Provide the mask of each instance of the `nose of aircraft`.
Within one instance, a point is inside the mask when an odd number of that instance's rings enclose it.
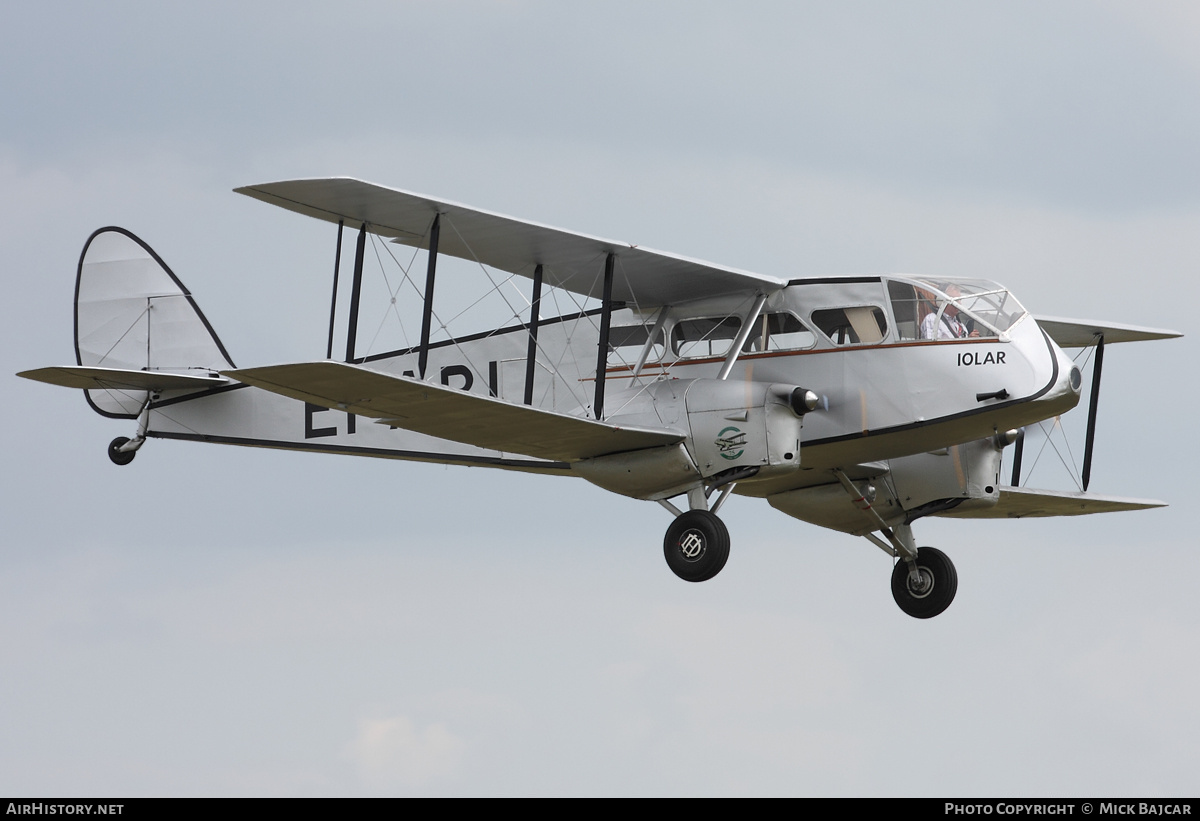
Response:
[[[1068,355],[1055,342],[1047,341],[1057,362],[1058,377],[1056,383],[1050,392],[1050,396],[1060,401],[1065,400],[1070,403],[1064,407],[1062,413],[1074,407],[1080,399],[1082,380],[1082,375],[1080,369]]]

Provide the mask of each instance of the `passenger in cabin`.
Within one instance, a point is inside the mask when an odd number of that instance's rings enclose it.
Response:
[[[937,312],[932,312],[925,317],[921,325],[921,335],[923,339],[937,339],[979,337],[979,330],[968,330],[967,325],[958,319],[959,310],[954,300],[961,296],[961,290],[956,286],[952,284],[947,287],[945,292],[951,299],[940,313],[940,320]]]

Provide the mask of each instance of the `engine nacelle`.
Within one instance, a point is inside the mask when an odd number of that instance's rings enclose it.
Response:
[[[801,417],[793,406],[792,398],[797,386],[757,382],[699,379],[693,381],[686,390],[686,412],[690,435],[688,447],[702,476],[707,478],[731,469],[758,467],[755,479],[766,478],[796,470],[800,464]]]
[[[949,510],[963,511],[993,507],[999,498],[999,471],[1001,450],[1006,440],[992,437],[932,452],[850,467],[851,479],[887,525],[892,526]],[[879,529],[878,520],[864,512],[839,482],[774,494],[767,499],[772,506],[794,517],[823,527],[860,535]]]
[[[802,416],[816,406],[816,397],[804,388],[774,383],[701,379],[693,380],[665,380],[624,396],[616,394],[610,400],[619,410],[605,420],[614,424],[677,429],[685,438],[681,445],[603,456],[574,463],[571,469],[588,481],[610,491],[640,499],[662,499],[677,495],[723,474],[738,471],[744,481],[753,481],[794,471],[799,468]]]

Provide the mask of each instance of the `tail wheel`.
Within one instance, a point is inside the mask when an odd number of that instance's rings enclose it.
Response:
[[[730,539],[726,525],[714,514],[705,510],[692,510],[679,515],[668,529],[664,541],[664,553],[668,566],[680,578],[690,582],[701,582],[712,578],[724,567],[729,555]]]
[[[938,615],[948,608],[955,596],[957,588],[957,572],[951,560],[941,551],[931,547],[920,547],[918,551],[914,578],[912,563],[900,560],[894,567],[891,583],[893,597],[900,608],[907,614],[915,618],[927,619]]]
[[[113,463],[121,466],[130,464],[136,455],[136,451],[132,450],[123,453],[120,448],[132,440],[126,437],[118,437],[111,441],[108,447],[108,456]]]

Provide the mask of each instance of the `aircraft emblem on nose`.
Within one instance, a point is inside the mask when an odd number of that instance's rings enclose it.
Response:
[[[746,442],[746,434],[736,427],[730,426],[720,430],[715,441],[722,458],[729,460],[735,460],[743,455]]]

